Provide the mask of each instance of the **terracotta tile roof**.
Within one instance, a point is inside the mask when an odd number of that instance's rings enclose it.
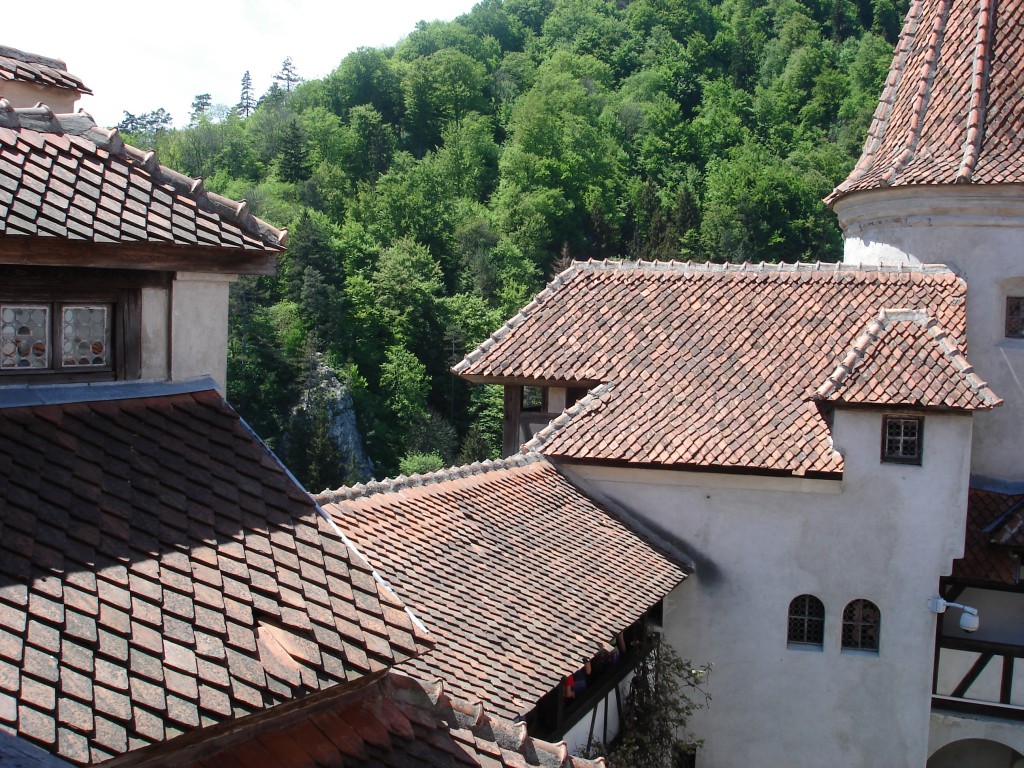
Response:
[[[95,762],[196,728],[235,718],[388,667],[430,647],[427,636],[366,561],[214,390],[112,400],[106,388],[101,400],[0,408],[0,725],[74,763]],[[137,392],[147,385],[133,384],[126,392]]]
[[[1016,586],[1019,561],[1015,554],[1024,549],[1024,496],[971,488],[968,495],[966,538],[964,557],[954,562],[952,575],[953,579],[975,583]]]
[[[982,183],[1024,183],[1024,29],[1019,21],[1024,17],[1024,0],[983,0],[976,2],[945,0],[913,0],[862,155],[849,177],[825,200],[830,203],[850,192],[881,187],[916,184]]]
[[[46,107],[14,110],[6,100],[0,98],[0,235],[40,236],[96,244],[145,243],[149,246],[181,246],[274,255],[283,249],[288,232],[276,229],[249,214],[246,202],[239,203],[205,191],[201,182],[159,165],[153,152],[144,152],[123,143],[117,131],[98,128],[88,115],[55,115]]]
[[[70,768],[71,764],[44,751],[24,740],[0,730],[0,766],[7,768]]]
[[[884,405],[958,409],[982,409],[992,407],[1002,402],[975,373],[961,350],[936,321],[923,311],[886,309],[873,319],[817,393],[819,398],[849,404]]]
[[[894,307],[924,311],[948,332],[950,345],[963,348],[966,284],[944,267],[893,268],[840,265],[721,265],[668,263],[592,262],[575,264],[560,275],[526,307],[453,369],[472,381],[566,384],[605,382],[539,433],[534,442],[546,455],[580,460],[625,462],[638,465],[728,467],[797,473],[838,473],[843,461],[831,448],[827,427],[812,400],[818,387],[881,310]],[[945,362],[926,375],[941,377],[954,374]],[[934,381],[928,391],[942,392],[953,383]]]
[[[460,696],[486,701],[502,717],[511,718],[528,713],[566,674],[572,674],[685,578],[683,569],[655,550],[574,487],[540,456],[533,454],[436,473],[328,492],[316,498],[392,583],[400,596],[420,614],[438,641],[434,652],[407,664],[418,676],[444,678]]]
[[[63,61],[26,52],[0,45],[0,81],[25,82],[65,89],[75,90],[83,94],[93,93],[84,84],[81,79],[69,73]]]
[[[490,768],[600,768],[604,759],[587,760],[569,755],[565,743],[553,744],[528,737],[525,724],[514,724],[490,714],[483,706],[449,695],[441,682],[427,683],[392,672],[378,680],[362,680],[339,687],[339,693],[311,706],[282,716],[273,721],[253,725],[237,724],[243,730],[184,750],[173,751],[145,764],[154,768],[370,768],[448,768],[478,766]]]

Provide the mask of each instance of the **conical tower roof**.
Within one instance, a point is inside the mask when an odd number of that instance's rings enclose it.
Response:
[[[1024,0],[913,0],[861,158],[847,179],[826,200],[830,205],[850,192],[886,187],[967,183],[999,184],[1024,182]]]

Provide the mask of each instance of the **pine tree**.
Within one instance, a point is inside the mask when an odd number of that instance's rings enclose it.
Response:
[[[241,89],[240,100],[237,107],[239,113],[244,117],[248,117],[255,109],[256,105],[256,101],[253,93],[250,72],[247,70],[244,74],[241,81]]]
[[[296,121],[292,120],[286,135],[279,159],[279,176],[282,181],[294,183],[308,179],[311,171],[308,157],[309,152],[301,129]]]
[[[190,119],[190,125],[194,125],[198,124],[203,116],[205,116],[212,104],[212,96],[208,93],[203,93],[195,96],[191,106]]]
[[[291,57],[290,56],[285,58],[280,71],[273,76],[273,80],[277,83],[283,84],[283,87],[286,92],[291,92],[295,86],[303,80],[298,75]]]

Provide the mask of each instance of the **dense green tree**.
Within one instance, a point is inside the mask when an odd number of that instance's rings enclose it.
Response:
[[[403,109],[403,99],[399,68],[385,50],[369,48],[360,48],[345,57],[337,69],[328,76],[326,83],[332,111],[343,118],[354,107],[369,105],[378,112],[386,123],[397,124],[401,120]]]
[[[294,183],[307,179],[311,172],[309,157],[309,151],[305,136],[297,121],[293,119],[285,135],[279,158],[278,174],[282,181]]]
[[[875,108],[906,0],[484,0],[456,21],[421,23],[392,48],[362,48],[346,56],[328,77],[301,83],[290,60],[255,105],[247,77],[237,110],[218,109],[202,99],[188,128],[174,130],[165,112],[126,116],[119,127],[129,140],[157,151],[161,162],[204,179],[208,190],[248,201],[253,212],[292,234],[277,277],[242,282],[233,290],[229,393],[252,423],[276,441],[290,423],[313,446],[326,436],[316,406],[300,414],[303,372],[311,360],[326,360],[349,382],[362,434],[379,474],[394,473],[402,458],[435,454],[446,463],[494,456],[501,442],[501,389],[471,387],[450,373],[450,366],[532,298],[547,278],[574,258],[830,260],[840,256],[839,228],[821,200],[852,167]],[[325,456],[297,455],[297,466],[312,479],[343,471],[325,446]]]

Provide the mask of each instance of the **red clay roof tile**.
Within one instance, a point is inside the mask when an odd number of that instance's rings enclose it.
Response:
[[[861,158],[849,177],[826,199],[830,204],[840,197],[859,190],[916,184],[991,183],[1024,183],[1024,71],[1019,64],[1024,54],[1024,29],[1019,22],[1024,14],[1024,0],[982,0],[978,2],[952,2],[948,0],[913,0]]]
[[[1024,542],[1018,537],[1024,522],[1024,496],[971,488],[968,497],[966,536],[964,557],[953,562],[952,579],[972,583],[1009,586],[1018,586],[1019,556],[1024,547]]]
[[[154,768],[205,768],[243,765],[263,768],[449,768],[456,766],[599,768],[604,760],[588,760],[568,755],[564,744],[551,744],[528,737],[522,724],[513,724],[446,693],[441,683],[427,684],[391,671],[378,680],[360,681],[341,686],[336,692],[304,709],[285,711],[272,719],[249,725],[241,721],[233,732],[221,734],[212,729],[205,740],[202,732],[195,734],[177,750],[162,750],[146,763]]]
[[[959,347],[932,317],[923,311],[884,309],[868,325],[816,394],[820,399],[849,404],[886,405],[959,409],[982,409],[992,407],[1002,402],[973,371]]]
[[[46,107],[14,109],[4,99],[0,101],[0,178],[5,194],[0,200],[0,234],[41,235],[115,243],[131,242],[216,247],[219,257],[237,250],[253,255],[282,251],[287,234],[250,215],[246,206],[205,191],[196,181],[159,165],[152,155],[124,144],[116,131],[98,128],[87,115],[55,115]],[[266,270],[261,261],[250,267],[238,266],[238,270]],[[50,153],[56,154],[59,164],[54,164]]]
[[[944,267],[919,267],[919,277],[898,268],[833,265],[696,265],[673,263],[589,262],[575,264],[553,280],[533,301],[453,369],[471,381],[583,386],[604,382],[538,434],[533,446],[554,457],[660,466],[736,467],[775,472],[835,474],[842,471],[842,458],[832,450],[827,426],[812,400],[814,392],[880,311],[893,307],[925,312],[945,330],[950,348],[963,348],[965,283]],[[966,377],[945,357],[929,352],[922,359],[939,378],[927,389],[925,401],[966,409],[995,405],[967,395],[962,385]],[[905,391],[878,394],[878,405],[894,405],[906,398]]]
[[[0,81],[25,82],[77,91],[83,94],[92,93],[79,78],[68,72],[65,63],[61,60],[45,57],[0,45]]]
[[[393,665],[429,647],[428,639],[404,610],[391,610],[396,598],[374,580],[370,566],[294,483],[215,391],[198,391],[156,397],[49,405],[0,407],[0,456],[19,469],[0,475],[0,616],[0,685],[20,699],[13,730],[75,762],[96,761],[201,725],[230,719],[363,674],[367,667]],[[274,608],[280,630],[291,640],[286,652],[301,672],[301,679],[271,681],[252,629]],[[208,492],[244,477],[267,506],[245,510],[249,528],[240,539],[242,513]],[[293,581],[302,590],[296,540],[303,541],[305,574],[312,582],[304,604],[329,602],[333,608],[306,614],[299,599],[288,608],[280,582]],[[326,592],[327,574],[322,565],[326,551],[365,586],[354,596]],[[362,635],[348,641],[361,654],[359,666],[346,659],[325,664],[317,645],[344,647],[334,611]],[[217,476],[202,449],[214,438],[231,453]],[[71,482],[76,496],[68,506],[56,505],[47,491],[55,482]],[[238,569],[239,558],[255,558],[271,573],[258,580],[263,602],[257,603],[256,570]],[[71,473],[63,478],[52,471],[51,458],[63,452]],[[174,472],[151,461],[178,455],[181,466]],[[216,533],[208,521],[236,520],[227,533]],[[391,628],[402,638],[401,646],[388,643]],[[134,477],[151,476],[150,484],[134,485]],[[18,556],[8,550],[32,541]],[[67,736],[56,740],[57,721]],[[368,640],[364,631],[381,631]]]
[[[532,710],[540,698],[653,606],[685,577],[684,570],[651,547],[569,483],[543,458],[535,454],[408,479],[404,478],[321,494],[317,499],[377,565],[380,573],[422,616],[439,643],[433,652],[410,664],[418,676],[441,677],[461,696],[486,701],[501,717],[514,718]]]

